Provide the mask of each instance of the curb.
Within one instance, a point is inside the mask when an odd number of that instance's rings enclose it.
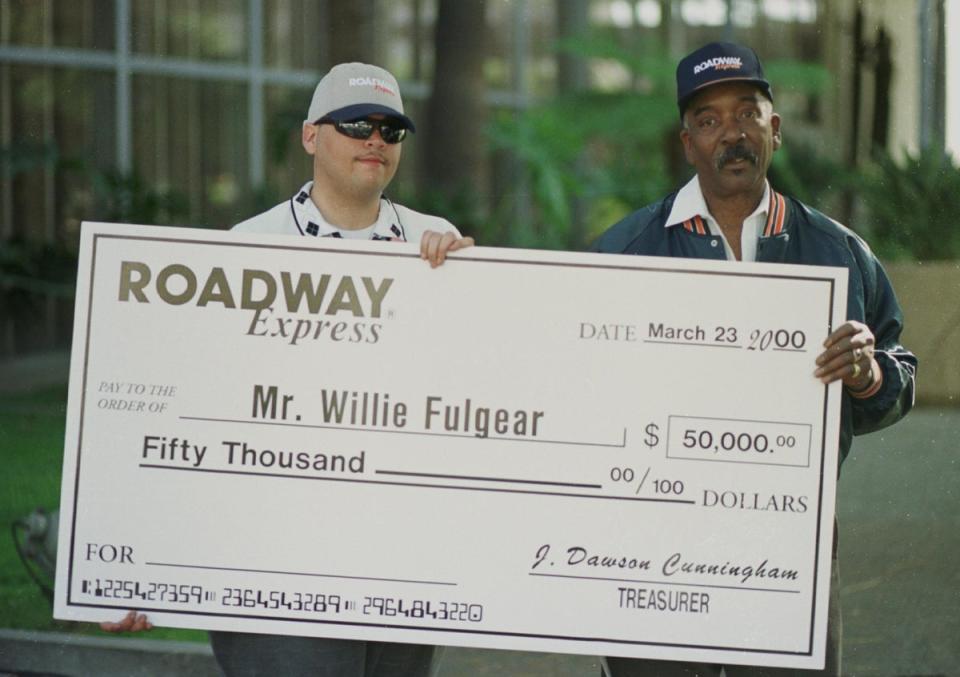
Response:
[[[0,675],[27,673],[49,677],[85,677],[91,675],[106,677],[215,677],[221,675],[208,644],[180,641],[86,636],[66,633],[0,629]]]
[[[70,355],[69,351],[61,351],[14,358],[7,360],[0,360],[0,394],[9,394],[22,393],[48,387],[66,385],[69,375]]]

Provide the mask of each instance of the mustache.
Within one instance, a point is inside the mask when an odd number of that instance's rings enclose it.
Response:
[[[717,158],[716,165],[718,169],[721,169],[730,162],[742,159],[748,161],[754,165],[758,164],[758,158],[756,154],[744,144],[739,143],[726,148],[721,155]]]

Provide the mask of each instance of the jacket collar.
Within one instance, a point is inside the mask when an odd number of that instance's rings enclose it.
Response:
[[[699,183],[699,179],[696,175],[677,192],[677,194],[663,227],[682,226],[685,230],[702,235],[710,233],[705,219],[710,215]],[[769,237],[781,234],[784,230],[786,219],[786,203],[782,195],[771,188],[768,181],[765,182],[764,194],[754,214],[766,213],[766,221],[761,237]]]

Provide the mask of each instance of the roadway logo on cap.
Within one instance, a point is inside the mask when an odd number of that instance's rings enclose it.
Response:
[[[694,66],[693,70],[694,76],[704,71],[712,68],[716,70],[721,70],[738,69],[742,68],[742,61],[740,57],[714,57]]]
[[[396,96],[396,93],[388,87],[387,83],[381,79],[369,77],[358,77],[348,79],[348,86],[352,87],[365,86],[372,86],[377,91],[383,92],[392,96]]]

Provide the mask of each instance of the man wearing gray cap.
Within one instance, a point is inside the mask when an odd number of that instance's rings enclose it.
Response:
[[[888,277],[866,243],[853,232],[800,201],[777,193],[767,180],[767,170],[782,141],[780,116],[774,112],[772,90],[753,49],[732,43],[710,43],[681,60],[676,72],[679,111],[682,124],[680,136],[687,161],[696,169],[696,176],[677,191],[630,215],[610,228],[594,245],[594,251],[657,256],[834,266],[849,270],[847,320],[826,337],[810,375],[825,384],[840,380],[843,384],[839,447],[840,463],[848,456],[853,436],[868,433],[892,424],[907,414],[914,402],[916,358],[899,343],[903,318]],[[793,669],[609,658],[609,672],[613,677],[686,676],[768,677],[812,673]],[[825,668],[818,674],[840,675],[840,619],[835,547]],[[736,384],[730,383],[730,398],[736,398]]]
[[[414,122],[405,115],[397,81],[385,69],[361,63],[348,63],[335,66],[317,85],[302,130],[302,146],[313,159],[313,177],[290,199],[235,226],[235,231],[320,237],[420,242],[422,256],[435,266],[442,263],[447,253],[473,244],[472,238],[462,238],[454,226],[444,219],[420,213],[394,203],[382,194],[397,170],[401,154],[401,143],[409,132],[415,131]]]
[[[473,238],[461,237],[456,228],[443,218],[423,214],[394,203],[382,194],[396,172],[401,154],[401,143],[415,125],[405,114],[396,79],[381,67],[358,63],[336,65],[317,85],[302,130],[302,146],[313,159],[313,177],[292,198],[235,226],[232,230],[248,233],[284,234],[294,236],[420,242],[420,255],[434,267],[442,264],[449,252],[473,245]],[[427,645],[211,631],[210,638],[215,657],[226,677],[425,677],[429,672],[435,647]],[[148,630],[152,627],[145,615],[131,611],[121,622],[100,624],[104,630],[115,632]]]

